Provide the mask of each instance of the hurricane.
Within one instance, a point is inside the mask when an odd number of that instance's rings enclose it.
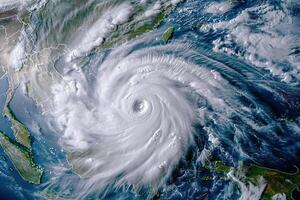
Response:
[[[0,182],[6,181],[0,192],[7,199],[91,199],[216,199],[245,200],[298,198],[299,194],[300,112],[299,63],[299,3],[293,0],[286,1],[264,1],[140,0],[125,1],[113,0],[91,0],[85,1],[49,0],[14,1],[0,0],[0,106],[2,113],[0,117]]]
[[[205,91],[213,87],[221,87],[217,74],[187,61],[184,57],[180,58],[174,56],[176,52],[188,50],[176,44],[164,47],[154,47],[141,49],[136,52],[130,52],[131,45],[127,45],[113,52],[99,66],[92,89],[88,84],[81,72],[72,72],[65,82],[65,86],[54,86],[55,102],[59,124],[63,129],[62,143],[70,153],[69,160],[72,166],[81,176],[86,177],[98,188],[110,183],[118,185],[128,184],[138,188],[149,184],[155,190],[164,184],[176,165],[193,143],[193,124],[197,123],[199,115],[194,99],[201,98],[201,99],[214,98],[218,101],[214,88],[209,97]]]
[[[119,188],[125,185],[133,187],[136,192],[146,188],[151,188],[150,196],[166,185],[178,163],[187,155],[188,148],[198,148],[198,157],[195,163],[205,163],[213,149],[219,145],[219,140],[226,142],[238,151],[243,152],[245,157],[251,157],[251,153],[244,152],[244,147],[235,146],[252,135],[245,135],[245,128],[260,131],[266,126],[260,120],[268,120],[275,122],[268,113],[261,110],[263,106],[255,102],[255,96],[250,92],[246,92],[245,88],[250,88],[261,82],[261,87],[255,90],[268,90],[276,93],[280,85],[273,89],[271,85],[265,84],[263,80],[259,80],[259,71],[237,72],[211,58],[204,53],[195,51],[188,45],[184,45],[179,41],[168,45],[150,44],[154,38],[150,37],[133,43],[129,43],[107,53],[106,57],[94,56],[93,64],[95,69],[91,75],[77,66],[76,61],[67,62],[62,66],[71,66],[72,70],[64,70],[66,74],[61,82],[53,86],[55,118],[62,133],[61,144],[68,153],[68,161],[76,173],[86,179],[80,186],[80,193],[84,196],[107,187]],[[202,140],[209,138],[211,146],[207,149],[200,145],[199,133]],[[234,135],[217,135],[220,127],[225,131],[234,131]],[[241,78],[241,82],[233,85],[231,76]],[[262,192],[263,187],[255,194],[257,198]],[[256,74],[257,81],[250,80]],[[151,46],[143,46],[144,42]]]

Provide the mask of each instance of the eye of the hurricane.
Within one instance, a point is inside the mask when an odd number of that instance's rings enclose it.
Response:
[[[212,84],[217,85],[212,78],[208,84],[202,80],[202,76],[210,75],[210,71],[188,62],[183,58],[168,54],[177,46],[168,48],[160,46],[141,50],[136,50],[128,55],[127,47],[113,50],[98,68],[96,75],[94,101],[89,102],[89,106],[85,106],[90,92],[79,92],[75,89],[70,90],[69,95],[64,95],[67,87],[60,87],[55,96],[55,107],[59,115],[65,118],[58,125],[65,127],[61,145],[68,151],[68,162],[72,165],[72,169],[83,178],[84,193],[90,194],[111,186],[118,188],[124,185],[125,189],[132,186],[138,192],[148,188],[155,193],[167,183],[177,165],[185,155],[190,146],[194,144],[193,125],[198,120],[197,115],[198,108],[194,101],[201,97],[208,99],[214,97],[212,93],[206,94],[207,88]],[[80,88],[89,88],[88,82],[85,78],[85,74],[79,74],[80,79],[76,80],[77,75],[75,70],[74,79]],[[87,120],[77,120],[84,116]],[[62,104],[67,108],[61,109]]]
[[[133,111],[137,113],[140,113],[146,110],[147,110],[147,102],[144,100],[138,100],[134,101],[134,102],[132,106]]]

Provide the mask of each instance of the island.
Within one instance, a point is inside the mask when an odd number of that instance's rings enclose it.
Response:
[[[232,170],[239,172],[240,177],[244,177],[242,181],[250,182],[255,185],[259,184],[260,177],[263,177],[267,184],[265,189],[262,195],[262,200],[271,200],[274,195],[279,194],[285,194],[287,197],[287,199],[293,199],[292,194],[293,191],[300,188],[300,176],[299,169],[300,168],[296,167],[296,173],[288,173],[280,171],[275,169],[269,168],[264,167],[253,164],[243,164],[236,168],[230,166],[220,160],[214,160],[216,161],[207,162],[201,167],[211,172],[226,175]],[[211,181],[213,177],[206,175],[201,178],[201,180],[206,181]],[[225,176],[221,176],[222,180]]]
[[[162,40],[164,41],[165,45],[173,35],[174,31],[174,27],[170,27],[163,33],[162,38]]]
[[[12,112],[8,105],[7,104],[4,108],[3,112],[4,116],[6,116],[10,121],[12,125],[12,127],[11,127],[13,131],[17,142],[18,142],[24,146],[29,149],[31,149],[31,144],[30,135],[28,130],[23,124],[18,121]]]
[[[0,132],[0,144],[7,155],[8,156],[22,178],[27,181],[34,184],[40,184],[41,177],[43,173],[43,170],[33,162],[32,157],[32,153],[25,147],[14,141],[7,136],[2,132]]]
[[[4,133],[0,131],[0,143],[6,155],[8,156],[22,178],[30,183],[35,184],[40,184],[43,173],[43,169],[41,167],[34,163],[33,158],[33,154],[31,144],[31,140],[29,131],[24,124],[19,121],[13,113],[9,105],[13,97],[14,90],[11,85],[7,91],[7,95],[6,100],[3,111],[3,115],[8,118],[11,123],[11,128],[13,131],[14,136],[16,141],[10,138]]]
[[[176,8],[177,4],[170,4],[159,12],[145,21],[134,21],[134,20],[124,24],[118,26],[117,30],[112,33],[105,40],[99,47],[95,48],[95,52],[105,49],[111,48],[115,46],[140,36],[155,29],[159,27],[165,18]],[[168,39],[170,39],[172,34],[173,34],[174,29],[171,34]],[[182,0],[178,2],[184,2],[184,0]]]
[[[279,193],[284,193],[287,197],[287,199],[293,199],[292,194],[293,191],[300,188],[300,175],[298,167],[296,167],[296,172],[294,173],[288,173],[284,172],[274,169],[258,166],[258,165],[251,164],[247,166],[242,167],[244,168],[246,172],[245,174],[246,178],[254,184],[258,184],[259,177],[263,177],[267,182],[267,185],[265,190],[263,194],[263,200],[271,200],[273,196]]]

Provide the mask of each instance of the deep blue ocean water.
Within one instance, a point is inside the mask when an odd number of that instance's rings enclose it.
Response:
[[[189,44],[191,49],[195,49],[198,55],[188,58],[190,62],[218,72],[241,94],[237,100],[241,103],[235,108],[246,107],[254,110],[247,113],[240,113],[229,120],[235,125],[209,122],[205,125],[214,132],[221,144],[212,151],[212,158],[223,161],[231,166],[237,167],[239,162],[252,163],[293,173],[295,165],[300,167],[300,96],[299,81],[296,77],[290,82],[283,82],[280,76],[274,76],[266,68],[254,66],[251,62],[246,61],[236,56],[229,55],[224,52],[216,52],[212,50],[214,46],[213,41],[219,38],[226,38],[227,30],[213,30],[206,32],[201,31],[199,27],[204,24],[233,20],[245,9],[261,5],[267,3],[276,7],[281,7],[281,1],[273,0],[258,1],[250,0],[238,5],[226,13],[217,15],[204,13],[209,1],[189,1],[179,4],[176,8],[163,22],[158,28],[158,32],[164,30],[168,27],[174,26],[175,30],[171,43],[177,41]],[[204,148],[209,148],[208,133],[204,126],[196,125],[195,144],[190,147],[186,156],[175,169],[168,182],[167,187],[161,190],[159,195],[159,199],[225,199],[239,199],[240,193],[234,184],[227,180],[222,180],[220,175],[213,173],[215,180],[204,182],[200,179],[205,175],[212,175],[212,173],[201,169],[201,164],[196,161],[200,151]],[[53,166],[62,166],[68,170],[61,176],[74,176],[74,183],[79,179],[72,173],[66,162],[65,155],[59,145],[59,137],[47,124],[48,119],[43,117],[41,109],[18,88],[10,105],[17,118],[28,127],[32,135],[34,160],[46,170],[41,182],[47,183],[52,178]],[[13,167],[1,148],[0,153],[6,160],[1,160],[1,172],[11,178],[0,176],[0,183],[8,182],[0,190],[0,199],[40,199],[35,195],[48,185],[34,186],[23,181],[15,171],[8,170]],[[142,192],[139,197],[134,192],[119,190],[107,190],[106,199],[145,199],[148,191]],[[91,69],[101,62],[109,52],[92,53],[87,56]],[[0,105],[1,111],[6,97],[7,81],[4,77],[0,82]],[[0,130],[13,137],[8,120],[0,116]],[[137,45],[133,51],[151,46],[164,45],[160,39],[151,43],[144,43]],[[257,130],[245,123],[246,118],[258,124]],[[235,134],[241,134],[236,139]],[[91,81],[96,77],[90,76]],[[32,13],[33,20],[36,13]],[[146,33],[146,37],[153,33]],[[242,50],[243,54],[247,50]],[[200,170],[195,173],[195,169]]]

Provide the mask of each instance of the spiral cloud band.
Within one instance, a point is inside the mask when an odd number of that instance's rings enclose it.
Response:
[[[249,1],[116,0],[0,0],[0,85],[3,116],[0,120],[0,145],[3,151],[0,161],[0,177],[5,184],[0,193],[11,199],[64,199],[68,200],[105,199],[234,199],[288,198],[293,187],[299,182],[293,166],[300,166],[300,139],[300,37],[299,14],[300,4],[297,0],[279,1]],[[289,185],[277,189],[276,180],[289,178]],[[271,180],[269,175],[275,172],[277,179]],[[264,171],[260,174],[252,173],[258,170]],[[16,173],[11,173],[11,168],[15,168]],[[36,184],[30,186],[25,181]]]
[[[59,84],[52,88],[55,95],[56,116],[60,126],[63,130],[62,145],[69,153],[68,159],[74,170],[81,176],[88,180],[88,188],[95,187],[100,188],[112,183],[118,186],[126,184],[139,188],[146,186],[150,186],[155,189],[164,184],[174,168],[186,151],[189,146],[193,144],[193,124],[197,123],[199,116],[197,104],[199,99],[208,99],[216,111],[226,104],[218,96],[218,88],[223,88],[227,82],[215,72],[189,62],[182,56],[174,55],[178,53],[189,54],[183,46],[175,45],[151,47],[131,52],[129,44],[112,52],[98,68],[93,86],[90,85],[81,70],[74,71],[65,77],[64,84]]]

